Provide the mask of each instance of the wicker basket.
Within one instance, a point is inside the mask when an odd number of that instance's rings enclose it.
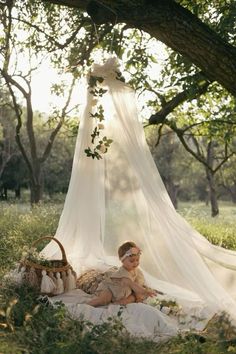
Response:
[[[36,287],[40,292],[40,287],[43,275],[42,276],[42,271],[45,271],[48,276],[56,283],[56,277],[58,272],[63,282],[64,291],[69,290],[66,279],[68,276],[68,272],[70,269],[70,272],[76,280],[76,274],[73,269],[71,265],[68,263],[66,255],[64,248],[58,239],[50,236],[45,236],[38,239],[32,244],[31,249],[34,249],[36,245],[45,240],[55,241],[58,245],[62,254],[62,259],[58,260],[50,260],[48,265],[44,265],[31,260],[28,255],[22,260],[21,260],[19,268],[19,272],[22,272],[22,280],[29,283],[31,286]]]

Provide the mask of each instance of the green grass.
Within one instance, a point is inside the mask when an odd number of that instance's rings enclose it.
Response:
[[[111,319],[106,323],[96,326],[83,320],[75,320],[71,318],[62,304],[57,308],[52,307],[38,302],[37,295],[33,290],[25,286],[18,288],[8,285],[0,287],[0,354],[81,354],[127,354],[140,353],[153,354],[215,354],[236,353],[236,334],[228,336],[229,326],[222,326],[223,322],[214,325],[214,333],[206,336],[196,336],[194,333],[173,338],[168,342],[159,344],[143,339],[132,338],[124,329],[119,319]],[[31,209],[28,204],[15,204],[0,203],[0,266],[2,275],[11,269],[20,259],[22,250],[25,245],[31,245],[33,241],[42,236],[53,235],[56,229],[63,204],[54,204],[47,203]],[[225,203],[221,205],[221,215],[216,218],[211,218],[209,208],[200,203],[191,204],[181,203],[179,211],[194,227],[214,243],[229,248],[236,249],[236,231],[235,227],[236,215],[236,206]]]
[[[229,325],[226,318],[223,318],[214,325],[214,331],[212,335],[205,334],[201,336],[191,333],[176,337],[164,343],[156,343],[149,340],[133,338],[127,333],[120,320],[119,316],[116,318],[111,318],[105,323],[98,325],[94,325],[82,319],[76,320],[70,317],[64,305],[59,303],[57,308],[46,304],[40,303],[34,290],[26,286],[14,287],[10,286],[1,289],[0,306],[1,304],[0,321],[0,325],[3,329],[0,336],[0,353],[9,354],[83,354],[131,354],[135,353],[139,354],[143,353],[150,354],[169,354],[173,353],[186,354],[224,354],[228,352],[235,353],[236,340],[234,336],[233,330]]]
[[[221,246],[225,248],[232,249],[236,250],[236,205],[225,203],[220,203],[220,214],[216,217],[212,218],[210,215],[210,206],[207,206],[203,203],[181,203],[179,209],[179,213],[184,216],[189,223],[198,231],[203,235],[212,243]]]
[[[4,274],[8,270],[13,267],[15,263],[19,261],[24,246],[30,246],[34,240],[46,235],[54,235],[58,222],[62,206],[60,205],[48,205],[50,204],[36,206],[32,209],[28,204],[13,204],[1,203],[0,206],[0,276]]]

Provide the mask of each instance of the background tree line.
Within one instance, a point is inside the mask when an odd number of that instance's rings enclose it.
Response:
[[[174,205],[178,208],[178,201],[203,201],[209,204],[209,188],[204,168],[201,164],[184,149],[177,136],[170,128],[166,128],[162,133],[161,141],[157,141],[158,131],[158,126],[149,126],[145,130],[148,143],[154,159]],[[27,167],[15,141],[14,132],[14,124],[9,124],[9,120],[6,120],[6,116],[0,115],[1,133],[0,137],[1,155],[1,192],[0,196],[2,200],[8,199],[10,190],[10,199],[15,198],[21,198],[21,192],[26,189],[30,190],[30,181],[27,172]],[[67,127],[63,127],[54,143],[54,147],[42,170],[42,175],[44,198],[56,198],[58,194],[66,194],[69,182],[75,143],[76,133],[73,129],[77,125],[75,120],[74,125]],[[236,203],[236,182],[235,180],[236,158],[232,158],[228,163],[224,165],[216,180],[216,188],[217,198]],[[40,138],[40,145],[44,145],[48,138],[48,134],[44,130],[44,123],[41,118],[40,113],[37,113],[37,125],[35,128],[36,135]],[[22,139],[26,139],[26,135],[24,138],[24,133]]]
[[[66,192],[69,170],[71,164],[74,140],[72,136],[75,129],[73,116],[79,118],[77,108],[71,106],[71,98],[76,82],[93,61],[93,53],[100,50],[108,52],[112,43],[114,52],[122,60],[124,76],[137,92],[144,111],[146,131],[151,150],[172,199],[176,207],[178,198],[188,199],[199,198],[210,202],[212,216],[219,214],[218,197],[236,200],[236,183],[234,172],[236,146],[235,139],[236,117],[233,75],[235,55],[235,19],[236,7],[235,2],[226,0],[218,1],[141,1],[136,4],[135,13],[123,12],[134,5],[128,1],[125,5],[118,1],[82,1],[34,1],[28,0],[24,2],[7,0],[0,3],[1,17],[1,61],[0,66],[1,82],[1,136],[0,179],[3,186],[6,181],[15,180],[13,170],[17,171],[22,186],[29,186],[31,193],[31,204],[42,199],[44,190],[51,194],[58,191]],[[46,58],[58,72],[63,80],[52,85],[52,94],[61,97],[62,107],[55,107],[44,117],[34,110],[32,104],[32,76]],[[164,60],[154,49],[157,42],[156,38],[167,44]],[[28,60],[28,66],[22,70],[18,60],[23,54]],[[145,19],[139,16],[143,5],[146,5]],[[174,15],[168,28],[166,22],[170,14]],[[137,29],[130,29],[130,27],[142,28],[153,36]],[[158,75],[152,75],[157,67],[161,69]],[[223,60],[220,68],[212,68]],[[184,16],[185,22],[180,27],[180,20]],[[196,38],[196,27],[201,35]],[[162,28],[160,17],[157,11],[162,13]],[[156,21],[147,23],[154,16]],[[114,22],[121,22],[112,29]],[[207,56],[207,50],[211,50],[211,56]],[[176,34],[171,30],[176,25]],[[68,6],[59,6],[52,3],[62,4]],[[218,44],[218,54],[214,51]],[[93,20],[87,16],[86,9]],[[98,22],[95,27],[93,21]]]

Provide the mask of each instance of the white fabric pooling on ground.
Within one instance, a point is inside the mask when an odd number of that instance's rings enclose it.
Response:
[[[117,58],[110,58],[102,65],[95,64],[90,75],[102,77],[101,87],[107,91],[97,103],[103,105],[105,117],[103,135],[113,140],[111,145],[100,161],[86,156],[84,150],[91,145],[91,134],[96,124],[96,120],[89,115],[96,112],[93,95],[88,90],[87,101],[81,118],[76,146],[70,183],[64,207],[55,237],[59,239],[63,245],[70,262],[79,274],[88,268],[106,269],[110,266],[120,265],[116,253],[119,245],[127,240],[132,240],[142,249],[141,264],[148,285],[178,299],[188,306],[192,299],[201,303],[203,309],[207,308],[209,314],[226,311],[236,324],[236,252],[212,245],[186,222],[174,209],[146,143],[142,125],[139,121],[136,107],[134,91],[124,83],[116,79],[118,67]],[[147,305],[131,304],[126,309],[135,309],[130,317],[135,322],[138,315],[137,307],[146,308],[151,319],[150,310],[156,315],[158,310]],[[42,251],[47,258],[61,257],[57,248],[52,242]],[[97,314],[104,310],[90,308],[86,305],[76,306],[81,312]],[[108,309],[115,309],[115,305],[110,305]],[[70,303],[69,307],[75,307]]]

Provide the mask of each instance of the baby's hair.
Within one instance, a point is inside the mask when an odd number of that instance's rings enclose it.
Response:
[[[128,241],[124,243],[118,248],[118,252],[119,258],[123,257],[128,250],[134,247],[138,247],[137,246],[134,242],[130,241]]]

